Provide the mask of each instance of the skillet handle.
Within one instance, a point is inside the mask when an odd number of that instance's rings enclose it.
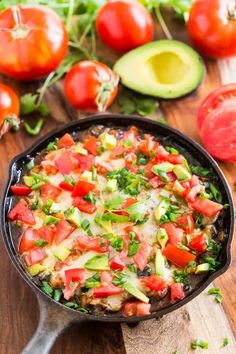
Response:
[[[49,354],[50,350],[58,336],[69,326],[72,322],[85,321],[85,319],[80,317],[78,313],[70,312],[61,308],[49,300],[47,300],[44,296],[37,294],[40,312],[40,318],[38,326],[33,336],[21,353],[22,354]]]

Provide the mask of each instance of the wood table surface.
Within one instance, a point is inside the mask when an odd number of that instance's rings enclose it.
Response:
[[[150,354],[171,354],[178,350],[179,354],[187,354],[195,352],[190,349],[190,343],[194,340],[200,338],[209,342],[209,350],[204,352],[214,354],[221,353],[236,354],[236,345],[234,337],[236,333],[236,241],[232,248],[234,257],[230,269],[215,281],[215,285],[220,286],[224,297],[222,305],[216,304],[213,298],[207,295],[207,290],[187,305],[161,319],[140,323],[137,327],[131,328],[126,325],[94,323],[73,325],[60,336],[52,349],[51,354],[124,354],[137,354],[141,353]],[[0,284],[1,288],[0,297],[0,354],[19,354],[33,334],[38,323],[38,306],[35,296],[32,291],[21,278],[13,266],[1,240],[0,245]],[[207,94],[219,86],[221,82],[236,82],[236,64],[235,60],[217,62],[210,60],[205,60],[207,72],[204,82],[196,92],[185,98],[177,100],[160,102],[160,106],[163,115],[171,126],[175,127],[195,140],[200,141],[196,127],[196,115],[198,107]],[[40,136],[66,122],[79,119],[85,115],[71,108],[64,100],[62,83],[57,83],[47,93],[45,99],[50,109],[50,116],[48,117]],[[26,135],[23,130],[13,134],[7,134],[0,142],[0,189],[1,195],[7,178],[9,161],[15,156],[34,143],[36,139]],[[222,169],[236,199],[236,164],[220,163]],[[20,94],[34,91],[39,84],[17,82],[5,77],[1,77],[0,81],[10,85]],[[182,24],[173,21],[169,24],[176,39],[186,40],[185,30]],[[100,45],[100,53],[109,60],[115,60],[116,56]],[[229,346],[221,348],[224,336],[229,338]],[[117,112],[117,107],[115,103],[110,111]],[[161,36],[160,30],[157,28],[157,36]],[[197,349],[196,354],[201,352]]]

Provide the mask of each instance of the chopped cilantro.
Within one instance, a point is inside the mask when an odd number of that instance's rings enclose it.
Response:
[[[197,340],[191,343],[191,348],[195,350],[199,347],[203,349],[208,349],[208,343],[200,339]]]
[[[128,280],[128,275],[124,273],[121,273],[118,272],[114,273],[115,276],[112,282],[113,284],[117,286],[121,286],[127,282]]]
[[[40,239],[35,240],[34,245],[37,247],[41,247],[41,248],[47,245],[48,243],[46,240],[42,239],[38,238]]]
[[[83,197],[84,200],[89,202],[93,204],[96,204],[96,199],[93,192],[90,191],[88,194]]]
[[[226,347],[229,343],[229,340],[226,336],[223,340],[223,344],[222,347]]]
[[[58,138],[57,138],[52,142],[50,142],[47,146],[46,150],[48,151],[52,151],[57,150],[57,146]]]
[[[112,239],[110,245],[111,243],[111,245],[115,250],[119,252],[120,250],[121,252],[124,246],[124,241],[122,237],[116,237]]]
[[[120,195],[117,194],[113,196],[105,202],[104,207],[105,209],[110,210],[115,210],[120,209],[123,204],[124,204],[125,199],[126,198]]]
[[[168,146],[164,148],[171,154],[179,154],[179,151],[176,149],[172,147],[168,147]]]
[[[138,202],[131,205],[127,208],[125,209],[128,213],[131,220],[136,223],[138,222],[142,222],[145,218],[146,212],[147,214],[147,209],[148,209],[146,205],[145,204],[141,202]]]
[[[90,228],[90,224],[89,220],[85,219],[84,219],[81,224],[82,229],[90,236],[92,236],[92,233]]]
[[[87,288],[92,288],[96,287],[100,285],[100,275],[101,274],[97,273],[95,274],[91,277],[86,279],[85,286]]]
[[[199,165],[195,165],[190,166],[190,169],[192,173],[202,177],[208,177],[212,176],[212,172],[209,170]]]

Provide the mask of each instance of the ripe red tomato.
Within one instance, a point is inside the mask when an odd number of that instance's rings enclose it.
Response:
[[[236,31],[235,12],[236,0],[196,0],[191,7],[188,24],[188,33],[193,44],[199,51],[208,56],[214,58],[223,58],[236,55]]]
[[[18,117],[19,113],[19,106],[20,108],[19,100],[15,92],[8,86],[1,83],[0,84],[0,137],[6,133],[10,128],[14,126],[18,127],[20,120]],[[1,37],[1,31],[0,33],[0,39]]]
[[[52,10],[46,6],[34,5],[18,5],[7,8],[0,13],[0,72],[1,72],[15,79],[28,81],[35,80],[47,75],[58,67],[66,53],[68,45],[68,35],[65,27],[59,16]]]
[[[97,32],[102,41],[111,48],[118,52],[123,53],[149,42],[153,39],[154,29],[153,21],[146,8],[137,1],[119,0],[113,0],[105,3],[99,11],[96,20],[96,26]]]
[[[82,197],[86,195],[90,192],[96,188],[94,187],[96,187],[94,183],[92,183],[85,181],[78,181],[74,187],[73,194],[72,192],[72,197]]]
[[[31,193],[32,191],[32,189],[24,184],[16,184],[12,186],[11,185],[11,190],[14,195],[27,195]]]
[[[151,304],[144,303],[139,301],[135,301],[131,302],[128,302],[124,304],[123,309],[123,315],[128,317],[137,316],[149,315],[150,313]]]
[[[180,267],[184,268],[189,262],[194,261],[195,261],[196,257],[196,256],[189,252],[179,248],[176,246],[172,244],[168,243],[166,247],[163,251],[163,255],[170,261]]]
[[[104,64],[96,61],[85,60],[78,63],[72,67],[65,77],[64,86],[65,95],[70,104],[79,109],[92,112],[97,110],[101,112],[110,106],[117,94],[118,88],[118,78],[112,70]]]
[[[84,234],[80,234],[78,238],[76,240],[76,246],[80,249],[78,250],[84,251],[91,250],[99,253],[103,253],[108,251],[108,240],[98,236],[96,237],[90,237]]]

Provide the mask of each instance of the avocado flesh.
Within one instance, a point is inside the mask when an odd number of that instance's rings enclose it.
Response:
[[[187,45],[181,42],[173,40],[159,40],[134,49],[121,57],[114,66],[114,70],[120,77],[122,84],[127,87],[142,94],[169,99],[183,96],[194,90],[201,82],[203,78],[205,70],[200,57],[197,52]]]

